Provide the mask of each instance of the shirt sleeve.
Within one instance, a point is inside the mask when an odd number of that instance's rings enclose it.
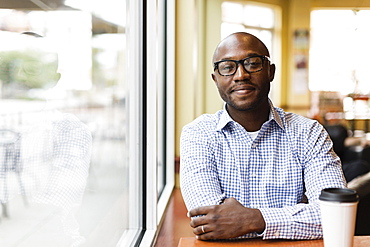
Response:
[[[47,181],[44,188],[40,190],[35,199],[36,202],[46,204],[57,206],[65,210],[69,210],[74,207],[77,207],[81,204],[86,185],[89,169],[91,155],[92,139],[91,133],[86,125],[81,122],[71,114],[63,114],[64,117],[53,123],[52,145],[53,149],[48,177],[44,177]]]
[[[182,195],[188,210],[201,206],[212,205],[218,204],[225,199],[225,195],[222,192],[218,177],[216,164],[214,159],[211,145],[209,145],[210,139],[210,132],[198,127],[188,125],[183,128],[180,140],[180,184]]]
[[[332,142],[322,126],[316,123],[307,134],[306,138],[301,138],[297,150],[299,154],[299,159],[304,168],[304,181],[308,203],[300,203],[295,205],[282,208],[261,208],[260,210],[266,222],[266,228],[263,237],[265,239],[275,239],[279,238],[290,239],[313,239],[322,238],[321,217],[318,199],[322,189],[333,187],[346,187],[346,183],[342,172],[340,159],[334,152],[332,148]]]

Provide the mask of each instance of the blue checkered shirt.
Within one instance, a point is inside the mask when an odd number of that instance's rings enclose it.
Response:
[[[225,198],[233,197],[246,207],[257,208],[261,211],[267,227],[262,235],[264,239],[284,238],[289,239],[311,239],[322,238],[322,233],[319,204],[317,202],[321,190],[330,187],[345,187],[346,183],[342,172],[339,157],[333,152],[332,142],[324,129],[318,122],[292,113],[288,113],[279,108],[274,107],[270,101],[270,117],[262,126],[254,141],[244,128],[230,117],[226,110],[221,110],[214,114],[204,114],[183,128],[180,143],[180,154],[181,162],[180,175],[181,191],[188,210],[201,206],[218,204]],[[258,233],[251,233],[241,237],[259,237]],[[304,195],[308,198],[308,203],[301,203]]]

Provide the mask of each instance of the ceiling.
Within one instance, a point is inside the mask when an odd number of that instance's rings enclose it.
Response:
[[[71,7],[67,6],[64,5],[64,0],[1,0],[0,3],[0,8],[7,9],[12,9],[33,10],[46,10],[65,9],[71,9]]]

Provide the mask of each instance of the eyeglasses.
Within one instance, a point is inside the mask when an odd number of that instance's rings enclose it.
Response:
[[[214,71],[217,70],[221,76],[230,76],[235,74],[237,70],[239,64],[242,64],[245,70],[250,73],[260,72],[263,68],[263,64],[265,60],[271,62],[269,57],[265,56],[254,55],[256,56],[251,56],[243,59],[241,60],[222,60],[214,63]]]

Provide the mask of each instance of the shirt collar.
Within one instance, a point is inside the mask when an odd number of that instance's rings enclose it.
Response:
[[[229,122],[233,122],[234,121],[230,116],[226,109],[226,103],[224,103],[224,107],[218,123],[216,127],[216,131],[221,131]]]
[[[273,120],[277,123],[280,128],[284,130],[284,126],[283,121],[281,117],[273,105],[273,104],[269,98],[270,112],[269,120]]]
[[[220,117],[220,119],[216,127],[216,131],[220,131],[230,122],[234,122],[234,121],[229,114],[226,109],[226,103],[224,103],[224,108]],[[273,105],[270,99],[269,100],[270,110],[269,119],[268,121],[274,120],[280,127],[280,128],[284,129],[283,121]]]

